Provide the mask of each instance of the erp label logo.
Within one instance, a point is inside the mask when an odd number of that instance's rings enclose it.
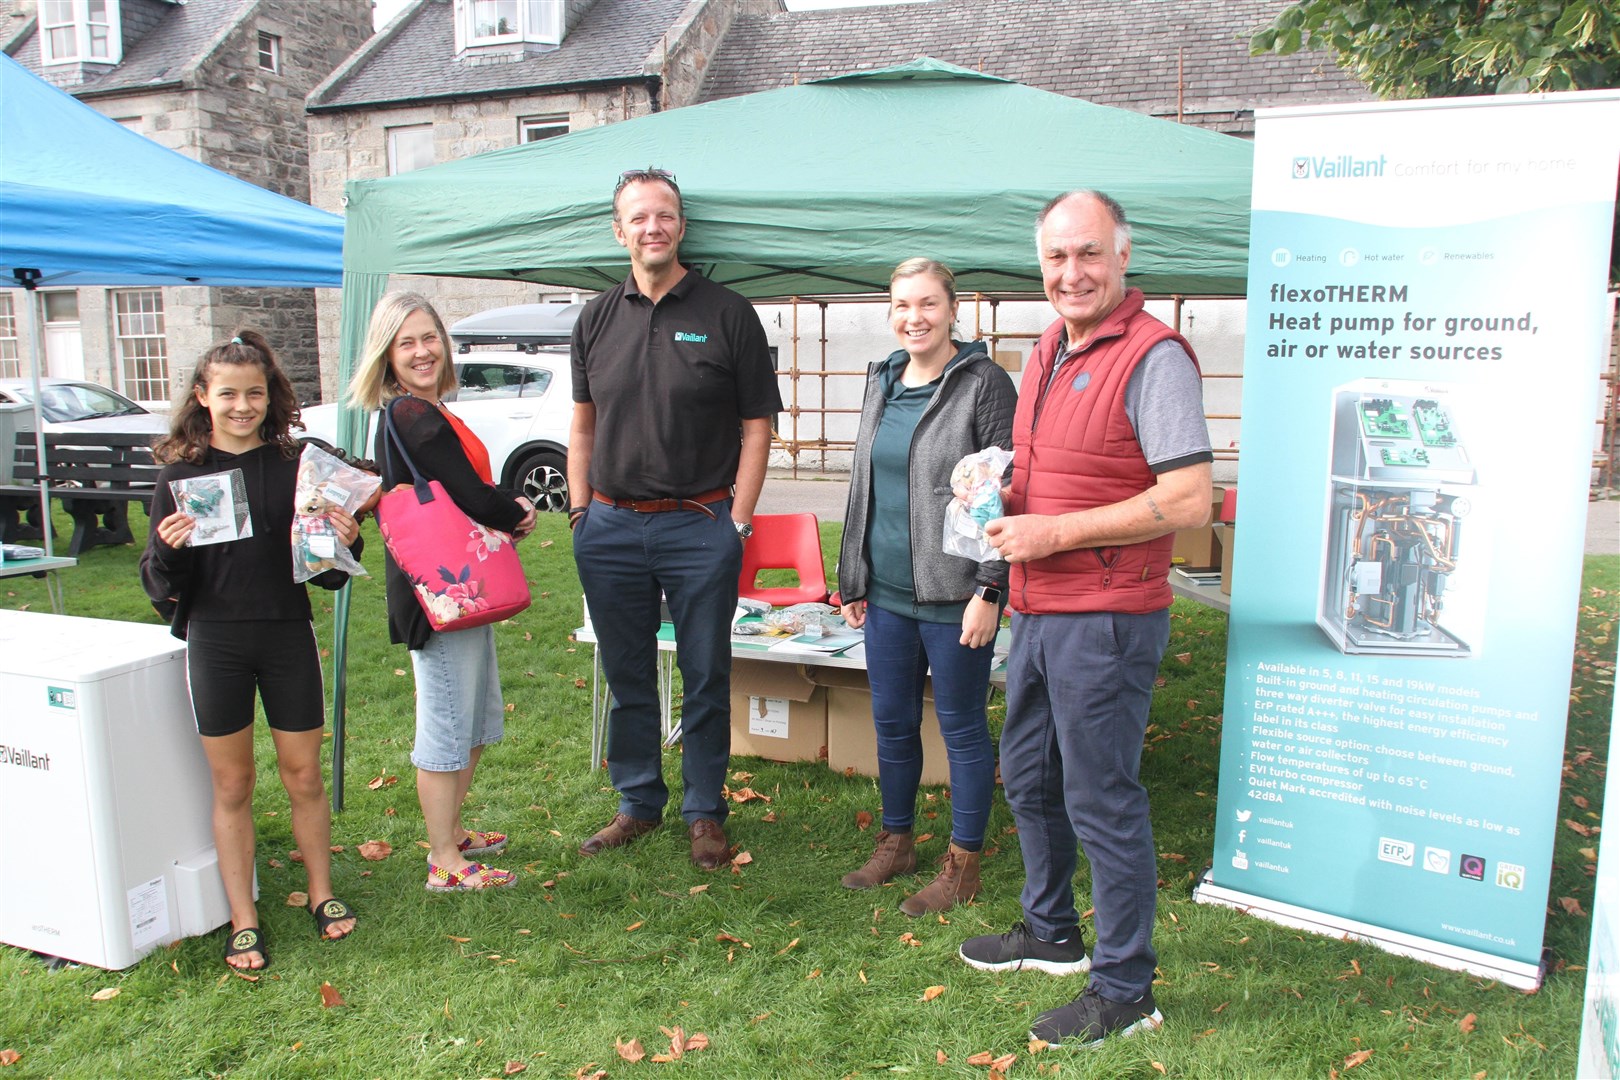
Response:
[[[1423,869],[1430,872],[1448,875],[1451,863],[1451,854],[1449,850],[1430,846],[1425,848],[1423,864]]]
[[[1378,856],[1379,860],[1409,867],[1414,866],[1415,845],[1409,841],[1381,837],[1378,846]]]
[[[1525,880],[1525,866],[1503,862],[1498,865],[1495,880],[1497,886],[1517,891],[1523,891]]]
[[[1468,854],[1462,854],[1459,860],[1459,877],[1476,881],[1482,881],[1484,877],[1486,868],[1486,860],[1479,856]]]

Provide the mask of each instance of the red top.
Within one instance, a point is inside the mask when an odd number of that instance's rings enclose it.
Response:
[[[487,449],[480,439],[455,414],[441,407],[441,414],[448,422],[460,441],[470,464],[485,483],[493,485],[491,465]]]

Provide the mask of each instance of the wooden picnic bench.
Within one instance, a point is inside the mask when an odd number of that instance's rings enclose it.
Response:
[[[135,542],[128,520],[129,504],[139,502],[149,514],[154,487],[160,468],[151,455],[153,436],[142,434],[72,432],[44,434],[46,490],[74,520],[75,528],[67,553],[74,558],[93,546]],[[20,431],[11,450],[13,457],[13,486],[0,487],[0,537],[9,542],[22,537],[20,516],[39,504],[39,466],[35,432]]]

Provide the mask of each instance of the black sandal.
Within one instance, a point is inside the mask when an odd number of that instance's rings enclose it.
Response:
[[[330,937],[327,932],[330,926],[340,921],[357,918],[356,912],[342,900],[333,897],[324,901],[310,911],[318,926],[318,934],[323,941],[340,941],[353,933],[352,928],[348,933],[336,938]]]
[[[257,926],[234,931],[227,937],[223,954],[227,965],[233,971],[250,973],[265,970],[269,965],[269,958],[262,933]],[[257,952],[264,963],[258,968],[238,966],[230,963],[231,958]]]

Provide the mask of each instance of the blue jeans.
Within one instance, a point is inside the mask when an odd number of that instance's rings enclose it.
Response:
[[[934,702],[948,757],[951,784],[952,842],[972,852],[982,849],[994,785],[995,759],[987,725],[986,706],[993,645],[972,649],[960,644],[961,624],[921,621],[868,604],[866,611],[865,650],[877,743],[883,828],[892,832],[912,829],[923,760],[921,731],[924,679],[932,668]]]
[[[1008,711],[1001,742],[1001,770],[1006,797],[1017,824],[1026,874],[1022,900],[1027,924],[1043,939],[1054,939],[1079,926],[1073,888],[1077,836],[1090,864],[1095,937],[1091,982],[1108,1000],[1133,1001],[1150,987],[1157,958],[1151,944],[1156,904],[1157,870],[1147,791],[1137,778],[1154,681],[1168,639],[1169,614],[1167,609],[1147,614],[1086,613],[1013,616],[1007,687]]]
[[[577,569],[589,604],[600,657],[612,697],[607,739],[608,774],[620,795],[620,812],[646,821],[660,818],[670,795],[662,774],[656,638],[660,623],[660,591],[667,599],[677,639],[677,663],[683,679],[682,733],[683,817],[690,823],[701,818],[723,822],[729,810],[721,792],[730,756],[730,627],[737,600],[742,551],[726,499],[707,504],[714,516],[694,510],[642,513],[593,501],[573,531]]]

